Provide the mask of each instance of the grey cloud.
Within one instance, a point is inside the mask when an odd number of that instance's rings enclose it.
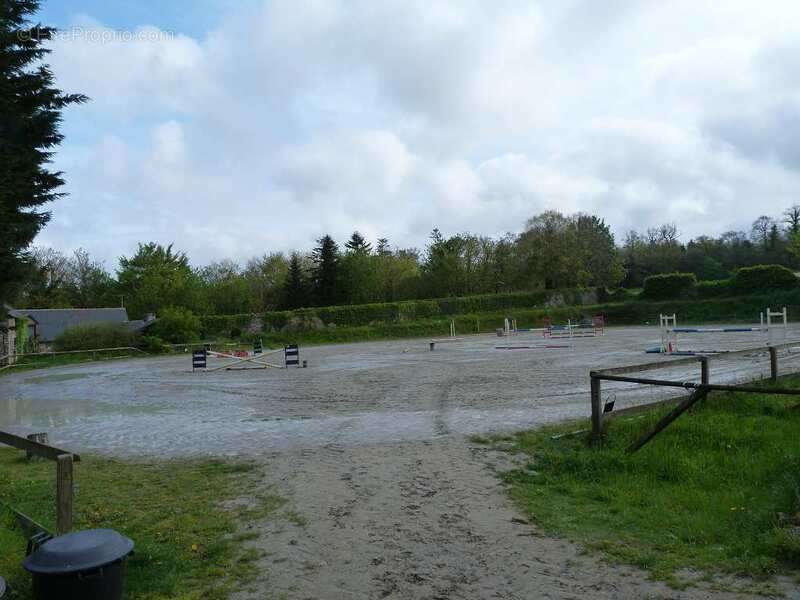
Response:
[[[519,229],[532,214],[547,209],[595,211],[605,217],[618,233],[674,220],[686,236],[742,228],[759,212],[781,213],[800,184],[795,69],[798,59],[788,31],[800,29],[800,6],[782,3],[782,18],[744,9],[744,0],[708,6],[686,0],[655,2],[528,1],[406,2],[276,0],[234,10],[204,37],[179,36],[159,43],[99,46],[79,41],[54,47],[53,65],[63,88],[89,93],[95,101],[68,112],[66,127],[81,130],[62,147],[56,164],[66,172],[71,197],[57,202],[43,238],[68,247],[86,246],[111,261],[144,240],[174,241],[201,263],[227,256],[240,259],[272,249],[307,248],[323,230],[342,238],[356,228],[372,235],[386,235],[398,246],[423,246],[431,228],[496,234]],[[752,198],[764,199],[753,213]]]

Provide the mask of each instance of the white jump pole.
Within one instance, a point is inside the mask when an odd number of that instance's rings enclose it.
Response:
[[[677,351],[677,333],[672,330],[678,327],[677,326],[676,314],[674,312],[672,316],[660,314],[661,342],[661,349],[662,353],[669,353]]]
[[[781,311],[772,311],[769,306],[766,311],[767,319],[767,323],[768,345],[774,345],[777,343],[784,343],[787,338],[788,317],[787,308],[783,307]],[[773,327],[772,320],[773,317],[781,317],[780,327]],[[777,340],[777,336],[775,332],[778,328],[782,332],[781,340]]]
[[[454,320],[451,320],[450,327],[450,336],[451,338],[455,337],[455,325]]]

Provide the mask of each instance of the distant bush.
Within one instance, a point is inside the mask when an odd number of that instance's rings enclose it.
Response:
[[[157,336],[168,342],[175,343],[184,343],[198,341],[201,335],[201,322],[200,318],[194,315],[190,310],[182,308],[168,308],[161,311],[158,317],[157,322],[150,327],[150,331],[151,335]]]
[[[84,350],[134,346],[138,339],[138,334],[132,331],[125,325],[105,323],[80,325],[68,328],[53,341],[57,350]]]
[[[248,314],[224,315],[208,315],[200,316],[201,326],[201,331],[200,335],[205,339],[228,336],[235,329],[243,330],[249,327],[251,322],[255,315],[247,313]]]
[[[733,286],[738,294],[756,294],[771,291],[792,289],[798,286],[798,279],[790,269],[779,265],[757,265],[738,269],[733,278]]]
[[[138,342],[137,347],[146,352],[152,354],[157,354],[169,352],[171,351],[170,346],[165,343],[163,339],[157,336],[149,335],[143,335]]]
[[[696,292],[697,279],[693,273],[672,273],[649,276],[644,281],[644,286],[642,294],[642,298],[652,300],[684,299],[693,297]]]
[[[697,297],[701,299],[722,297],[726,296],[733,295],[734,289],[732,280],[724,280],[702,281],[697,283],[696,288]]]

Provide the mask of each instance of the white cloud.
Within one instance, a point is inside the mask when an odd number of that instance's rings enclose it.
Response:
[[[674,220],[686,236],[746,227],[760,213],[778,214],[794,201],[800,178],[800,143],[793,134],[800,119],[800,84],[796,78],[800,4],[784,1],[768,9],[748,0],[703,5],[690,1],[501,0],[452,2],[344,0],[278,0],[232,7],[230,14],[202,38],[169,34],[143,22],[138,42],[115,39],[111,30],[83,15],[75,23],[112,39],[102,43],[90,35],[55,41],[50,59],[62,88],[91,95],[92,103],[66,111],[67,138],[56,163],[65,170],[71,197],[55,203],[53,220],[38,242],[88,248],[110,260],[149,239],[175,242],[199,263],[228,256],[240,259],[272,249],[306,248],[326,230],[343,240],[355,228],[373,237],[386,236],[396,245],[423,245],[431,228],[494,234],[521,228],[527,218],[545,209],[596,212],[618,233]]]

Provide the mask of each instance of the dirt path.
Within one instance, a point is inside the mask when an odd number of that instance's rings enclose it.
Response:
[[[451,437],[444,439],[360,447],[329,445],[321,449],[276,454],[270,457],[269,484],[288,497],[301,525],[284,521],[255,525],[262,535],[256,544],[268,553],[261,565],[262,576],[252,590],[237,595],[237,600],[270,598],[313,599],[387,598],[412,599],[649,598],[745,598],[751,595],[713,594],[700,590],[678,592],[646,579],[645,575],[630,569],[611,566],[582,553],[576,544],[542,536],[526,522],[506,497],[493,470],[510,468],[508,456],[471,444],[462,438]]]

